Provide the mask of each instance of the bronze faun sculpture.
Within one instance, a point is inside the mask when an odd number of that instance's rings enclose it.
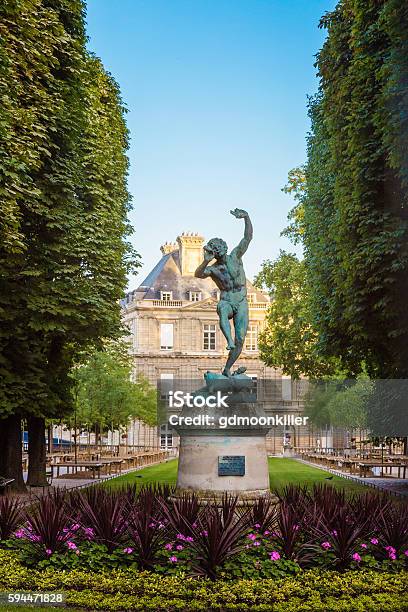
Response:
[[[212,238],[204,248],[204,259],[195,272],[195,276],[199,278],[211,277],[220,291],[220,298],[217,308],[221,329],[227,341],[227,347],[229,354],[223,373],[227,377],[244,373],[245,368],[239,368],[231,375],[231,368],[241,354],[248,327],[248,306],[246,284],[246,278],[242,261],[242,257],[246,251],[253,236],[253,230],[251,221],[247,212],[237,208],[229,212],[238,219],[244,218],[245,222],[244,236],[237,246],[228,254],[228,246],[222,238]],[[230,319],[234,321],[235,339],[232,335]],[[216,260],[211,266],[209,263]]]

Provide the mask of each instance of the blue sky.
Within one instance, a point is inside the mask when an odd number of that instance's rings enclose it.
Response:
[[[290,243],[279,235],[286,224],[286,216],[293,203],[289,197],[281,192],[289,170],[305,160],[305,137],[309,127],[306,107],[307,95],[317,91],[314,56],[323,43],[325,33],[317,28],[320,16],[336,4],[333,0],[88,0],[88,21],[89,48],[97,54],[118,82],[128,109],[127,120],[131,135],[129,188],[133,198],[132,224],[135,230],[132,241],[142,257],[143,267],[136,278],[130,278],[129,288],[136,288],[160,257],[159,245],[174,240],[181,231],[198,231],[206,237],[222,236],[232,248],[241,236],[244,225],[229,214],[230,208],[245,208],[250,212],[254,225],[254,240],[244,259],[249,279],[258,271],[263,260],[276,257],[280,248],[297,251]]]

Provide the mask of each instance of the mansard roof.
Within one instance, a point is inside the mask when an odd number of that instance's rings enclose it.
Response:
[[[147,276],[138,288],[126,294],[125,299],[121,301],[123,306],[133,301],[144,300],[161,300],[161,291],[172,291],[172,300],[188,301],[190,296],[190,292],[201,292],[201,300],[205,300],[209,298],[216,298],[218,289],[210,278],[200,279],[193,276],[182,275],[178,249],[171,252],[164,254],[160,260]],[[248,292],[256,294],[256,302],[267,302],[269,301],[266,295],[254,287],[251,282],[247,278],[247,286]]]

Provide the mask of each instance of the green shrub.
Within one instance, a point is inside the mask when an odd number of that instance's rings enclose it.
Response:
[[[390,573],[364,570],[341,573],[313,569],[289,577],[258,579],[221,580],[213,581],[188,577],[184,574],[163,577],[154,572],[140,572],[130,569],[95,572],[79,569],[68,571],[51,568],[42,571],[22,566],[16,553],[0,549],[0,591],[12,589],[59,591],[65,592],[67,602],[70,606],[83,607],[94,610],[118,611],[122,610],[153,610],[174,612],[178,610],[240,610],[283,612],[406,612],[408,608],[408,572]]]

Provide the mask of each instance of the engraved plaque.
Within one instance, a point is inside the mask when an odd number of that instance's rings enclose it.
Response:
[[[218,476],[245,476],[245,456],[235,456],[228,455],[224,456],[218,456]]]

